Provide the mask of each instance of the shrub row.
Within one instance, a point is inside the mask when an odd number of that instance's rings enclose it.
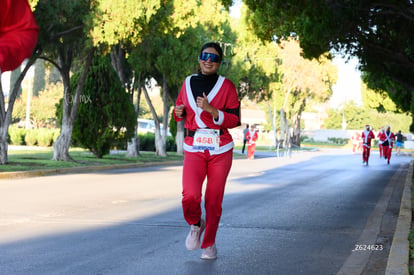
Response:
[[[144,134],[139,134],[140,144],[140,150],[145,151],[155,151],[155,134],[153,133],[148,133]],[[170,152],[174,152],[178,149],[177,148],[174,137],[170,136],[167,136],[166,145],[166,150]]]
[[[36,146],[34,145],[45,147],[52,146],[58,137],[60,133],[60,129],[49,129],[45,128],[33,129],[29,129],[19,128],[14,126],[10,126],[8,134],[9,138],[8,143],[14,145],[19,145]]]
[[[49,129],[45,128],[33,129],[28,129],[20,128],[12,125],[9,129],[8,136],[9,136],[8,143],[12,145],[40,146],[45,147],[52,146],[58,137],[60,133],[60,129]],[[152,133],[147,133],[143,135],[141,134],[139,135],[140,143],[140,150],[145,151],[155,151],[155,135]],[[176,146],[174,138],[171,136],[167,136],[167,151],[173,152],[176,151]],[[126,149],[126,144],[122,145],[118,144],[113,146],[122,149]]]
[[[336,144],[344,145],[348,143],[349,139],[350,138],[340,138],[332,137],[328,137],[328,142]]]

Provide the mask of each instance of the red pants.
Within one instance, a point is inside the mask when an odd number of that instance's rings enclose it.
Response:
[[[383,146],[383,154],[387,159],[389,164],[389,162],[391,157],[392,147],[393,146]]]
[[[255,148],[256,144],[252,143],[254,144],[249,144],[247,149],[248,155],[248,159],[254,159]]]
[[[383,152],[383,148],[382,144],[378,144],[379,148],[380,157],[383,157],[384,156]]]
[[[205,248],[214,244],[219,223],[222,211],[222,204],[226,182],[232,164],[233,154],[233,150],[217,155],[212,155],[207,151],[194,153],[190,152],[185,152],[184,156],[183,171],[183,195],[182,204],[184,217],[188,224],[196,224],[201,219],[202,213],[201,205],[202,197],[202,189],[205,178],[207,177],[207,183],[205,192],[204,203],[206,215],[206,227],[204,237],[200,248]]]
[[[370,155],[370,151],[371,149],[369,147],[363,146],[363,155],[362,153],[363,161],[364,161],[368,163],[368,160]]]

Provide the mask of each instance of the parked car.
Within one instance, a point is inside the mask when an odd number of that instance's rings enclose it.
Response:
[[[155,131],[155,124],[153,120],[143,119],[138,119],[138,133],[145,133],[150,132],[154,133]]]
[[[138,133],[146,133],[148,132],[155,133],[155,123],[153,120],[145,119],[138,119]],[[163,126],[161,123],[160,128],[162,134],[163,132]],[[167,135],[168,136],[172,136],[168,128]]]

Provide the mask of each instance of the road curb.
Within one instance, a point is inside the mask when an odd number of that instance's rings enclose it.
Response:
[[[396,275],[409,274],[409,242],[408,238],[411,226],[412,216],[411,190],[413,174],[413,167],[414,161],[410,161],[409,169],[405,183],[402,196],[401,201],[400,209],[394,236],[392,242],[391,248],[388,259],[387,266],[385,273],[387,275]]]
[[[143,163],[121,164],[112,165],[90,166],[75,167],[65,168],[49,169],[39,170],[23,171],[15,172],[4,172],[0,173],[0,179],[16,179],[23,178],[36,177],[56,175],[64,174],[81,173],[102,171],[107,170],[124,169],[137,168],[159,166],[182,165],[183,161],[180,160],[176,161],[153,162]]]

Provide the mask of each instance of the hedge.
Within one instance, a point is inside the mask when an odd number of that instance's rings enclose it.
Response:
[[[29,129],[19,128],[15,126],[11,126],[8,133],[9,135],[9,144],[14,145],[25,145],[32,146],[36,145],[38,146],[47,147],[52,146],[58,137],[60,133],[60,129],[49,129],[45,128],[33,129]]]
[[[60,129],[49,129],[45,128],[33,129],[27,129],[21,128],[14,126],[10,126],[8,134],[9,134],[9,138],[8,142],[12,145],[17,145],[38,146],[47,147],[52,146],[59,136],[60,134]],[[154,133],[148,133],[144,134],[139,134],[140,144],[140,150],[145,151],[155,151],[155,137]],[[175,152],[177,148],[175,140],[172,136],[167,136],[167,143],[166,147],[167,151],[171,152]],[[121,149],[126,149],[126,144],[114,144],[114,147]]]

